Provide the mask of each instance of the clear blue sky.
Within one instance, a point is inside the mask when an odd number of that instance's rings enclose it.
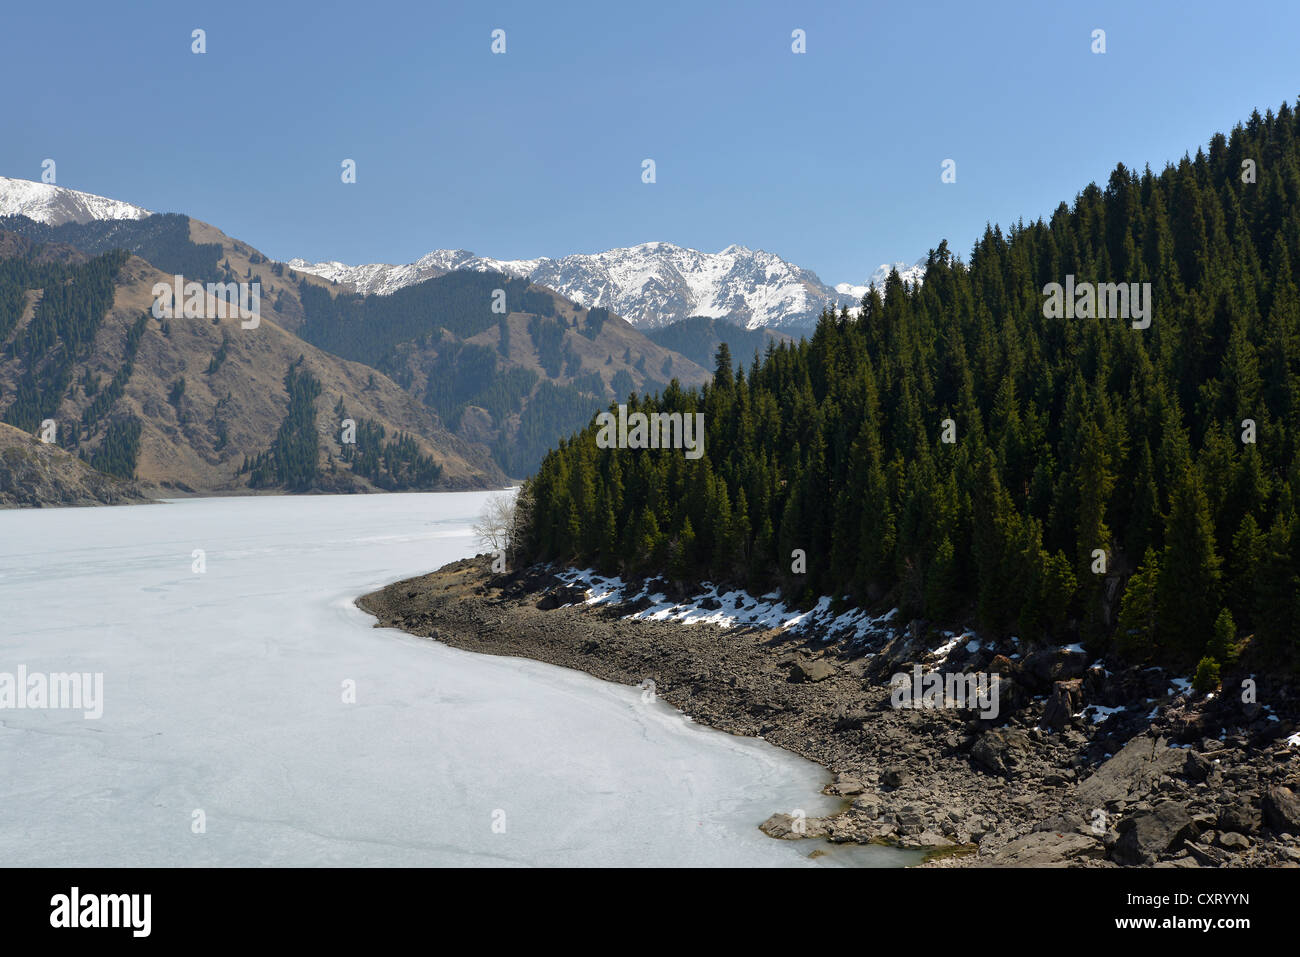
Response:
[[[203,219],[279,258],[407,262],[434,248],[457,247],[500,258],[555,256],[661,239],[714,252],[732,243],[771,250],[834,282],[863,280],[880,262],[917,259],[944,237],[964,256],[987,222],[1044,216],[1091,180],[1102,182],[1117,161],[1158,169],[1249,115],[1300,95],[1300,3],[1120,2],[664,2],[629,3],[239,2],[76,2],[8,4],[0,37],[0,73],[7,96],[0,124],[0,174],[38,180],[46,156],[58,163],[59,184]],[[192,29],[207,30],[207,54],[190,53]],[[506,29],[507,54],[490,53],[492,29]],[[340,162],[357,161],[357,184],[340,183]],[[957,160],[957,183],[939,182],[944,158]],[[641,183],[642,159],[657,161],[657,183]],[[1089,52],[1094,28],[1106,30],[1107,53]],[[807,54],[790,52],[794,28],[806,30]]]

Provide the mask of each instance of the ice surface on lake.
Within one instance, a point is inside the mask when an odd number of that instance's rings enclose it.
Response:
[[[755,827],[773,811],[826,813],[834,800],[818,793],[828,776],[821,769],[771,745],[702,728],[661,702],[643,703],[640,690],[530,661],[471,654],[373,625],[352,599],[393,580],[422,573],[476,551],[469,528],[485,498],[482,493],[206,499],[148,506],[0,511],[0,673],[103,672],[104,711],[99,721],[72,710],[0,709],[0,861],[7,865],[698,865],[903,864],[917,857],[885,848],[835,848],[818,841],[773,841]],[[203,549],[206,572],[192,572],[195,549]],[[342,702],[348,681],[355,682],[356,703]],[[194,834],[198,811],[207,830]]]

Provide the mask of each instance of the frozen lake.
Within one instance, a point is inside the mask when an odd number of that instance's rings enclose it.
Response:
[[[819,841],[781,842],[764,837],[756,825],[775,811],[826,813],[825,771],[771,745],[702,728],[660,702],[644,703],[638,690],[536,662],[470,654],[373,625],[352,599],[393,580],[420,574],[477,551],[470,529],[484,493],[206,499],[133,507],[0,511],[0,681],[5,674],[103,673],[102,717],[87,718],[81,709],[0,708],[0,863],[10,866],[414,865],[902,865],[918,857],[885,848],[833,848]],[[205,572],[193,571],[197,549],[204,552]],[[819,847],[832,853],[814,861],[806,856]]]

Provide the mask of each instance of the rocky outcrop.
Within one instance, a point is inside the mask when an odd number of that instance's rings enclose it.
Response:
[[[1083,708],[1084,702],[1081,677],[1067,680],[1054,682],[1052,693],[1044,709],[1042,727],[1058,731],[1071,721],[1072,717]]]
[[[24,507],[131,504],[151,501],[135,483],[104,474],[56,445],[43,443],[33,436],[7,425],[0,424],[0,507]]]
[[[1013,840],[993,854],[987,863],[998,866],[1025,867],[1063,866],[1086,861],[1102,861],[1105,857],[1106,849],[1098,838],[1083,834],[1042,831],[1028,834]]]
[[[1143,797],[1155,790],[1168,775],[1181,766],[1186,757],[1180,750],[1170,748],[1164,738],[1153,738],[1144,735],[1128,742],[1120,752],[1109,759],[1077,787],[1075,797],[1079,802],[1092,807],[1114,807]]]
[[[1180,847],[1183,841],[1197,834],[1197,829],[1185,807],[1173,801],[1164,801],[1147,810],[1141,811],[1124,819],[1118,827],[1119,838],[1114,847],[1112,858],[1121,864],[1152,864],[1163,855]]]
[[[971,758],[974,764],[984,770],[1011,778],[1021,766],[1029,747],[1029,739],[1023,732],[1015,730],[990,730],[981,736],[971,750]]]
[[[1271,829],[1280,833],[1291,834],[1300,834],[1300,798],[1289,787],[1277,786],[1269,789],[1264,796],[1262,806],[1264,820]]]

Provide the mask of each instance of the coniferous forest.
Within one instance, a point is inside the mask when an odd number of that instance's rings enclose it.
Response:
[[[288,368],[284,380],[285,388],[289,396],[289,407],[269,449],[256,457],[246,468],[250,473],[249,484],[253,489],[281,485],[291,491],[305,491],[311,489],[318,474],[319,437],[317,432],[315,402],[322,392],[321,382],[309,371],[300,370],[301,357]]]
[[[524,559],[578,562],[612,572],[773,588],[804,603],[824,594],[855,604],[900,607],[906,615],[1028,638],[1088,641],[1136,660],[1213,665],[1231,657],[1246,636],[1282,657],[1294,656],[1300,612],[1300,529],[1297,516],[1300,431],[1300,115],[1284,103],[1158,173],[1115,167],[1104,186],[1091,185],[1042,220],[986,229],[963,262],[942,242],[930,253],[923,282],[909,288],[895,274],[863,298],[861,315],[823,313],[810,341],[768,347],[762,360],[737,370],[724,343],[711,384],[688,392],[673,383],[659,396],[628,398],[630,410],[704,412],[706,433],[704,457],[690,461],[678,450],[598,449],[594,424],[549,454],[524,492],[534,500],[520,546]],[[1044,287],[1069,276],[1086,282],[1152,283],[1152,322],[1141,330],[1122,318],[1045,318]]]

